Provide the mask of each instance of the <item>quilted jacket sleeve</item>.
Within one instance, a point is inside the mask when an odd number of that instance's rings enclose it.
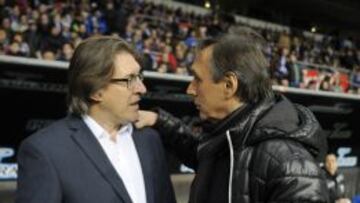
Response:
[[[169,113],[161,109],[157,109],[158,115],[158,119],[154,127],[159,131],[162,138],[164,144],[167,149],[172,151],[183,163],[192,168],[196,169],[197,158],[196,157],[198,142],[197,138],[196,133],[193,132],[191,127],[187,125],[181,120],[173,116]]]

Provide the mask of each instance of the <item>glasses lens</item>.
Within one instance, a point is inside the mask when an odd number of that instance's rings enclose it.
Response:
[[[143,75],[141,74],[135,74],[137,75],[132,75],[130,76],[128,81],[129,83],[128,82],[129,87],[133,87],[135,86],[137,82],[142,81],[143,81]]]
[[[138,77],[141,82],[142,80],[143,82],[144,78],[143,74],[139,73],[141,74],[138,74]]]

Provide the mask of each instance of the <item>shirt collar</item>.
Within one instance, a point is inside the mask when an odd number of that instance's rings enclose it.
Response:
[[[100,139],[105,137],[109,137],[109,133],[100,125],[90,116],[88,115],[82,115],[82,118],[83,120],[97,139]],[[128,123],[120,128],[117,133],[117,136],[122,136],[131,135],[133,131],[133,125],[130,123]]]

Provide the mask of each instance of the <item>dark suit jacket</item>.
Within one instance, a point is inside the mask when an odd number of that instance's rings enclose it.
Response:
[[[18,181],[18,187],[16,199],[16,203],[128,203],[132,202],[119,175],[116,172],[99,143],[81,118],[73,116],[69,116],[43,129],[28,138],[21,144],[18,155],[19,172]],[[164,152],[159,137],[155,131],[150,129],[144,129],[140,131],[135,130],[133,134],[133,139],[138,153],[142,168],[144,179],[146,193],[147,203],[171,203],[175,202],[173,190],[170,180],[164,156]]]

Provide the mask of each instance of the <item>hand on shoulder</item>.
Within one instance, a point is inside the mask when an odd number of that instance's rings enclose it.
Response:
[[[154,112],[150,111],[139,110],[139,117],[137,121],[135,123],[136,128],[143,128],[148,126],[152,126],[155,125],[156,121],[158,117],[158,114]]]

